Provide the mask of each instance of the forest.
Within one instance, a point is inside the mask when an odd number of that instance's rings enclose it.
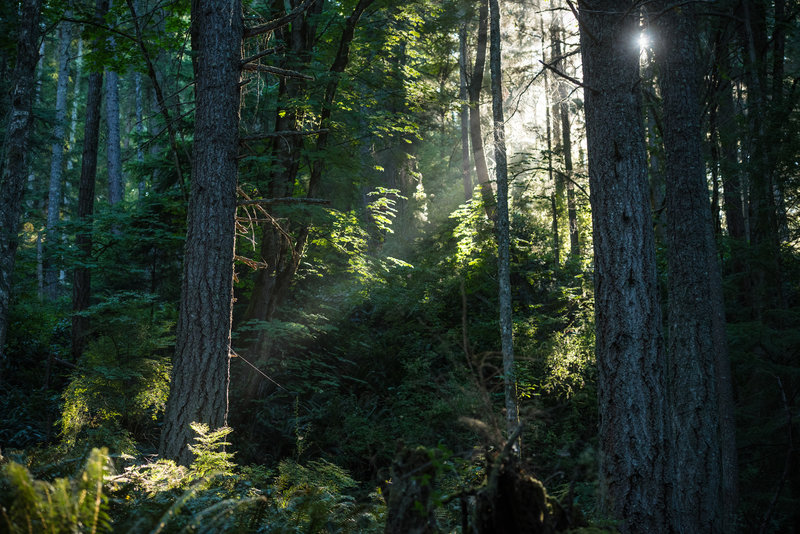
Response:
[[[0,532],[263,533],[800,533],[800,2],[778,0],[3,0],[0,11]]]

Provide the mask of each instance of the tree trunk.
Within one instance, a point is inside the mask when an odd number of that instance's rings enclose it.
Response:
[[[184,253],[184,271],[170,394],[165,412],[160,451],[162,456],[184,464],[190,463],[193,457],[187,446],[193,439],[190,422],[203,422],[215,429],[227,423],[236,200],[240,92],[239,85],[243,27],[241,3],[237,0],[226,2],[207,2],[192,0],[192,43],[195,77],[196,113],[192,156],[191,195],[187,217],[187,238]]]
[[[598,369],[599,433],[601,472],[601,504],[607,511],[621,520],[620,529],[624,532],[667,532],[667,413],[665,369],[653,234],[648,199],[647,166],[639,87],[639,48],[631,45],[631,36],[639,33],[639,15],[633,2],[602,0],[580,10],[581,38],[586,105],[586,122],[595,256],[596,352]]]
[[[120,134],[119,80],[117,72],[106,69],[105,73],[106,79],[106,91],[105,95],[106,111],[107,137],[108,196],[109,204],[113,206],[123,200],[123,187]],[[109,37],[108,42],[108,48],[113,55],[116,46],[114,37]]]
[[[577,259],[580,255],[580,238],[577,217],[577,211],[574,186],[571,138],[571,132],[567,86],[559,79],[556,83],[559,102],[558,107],[558,117],[560,118],[561,148],[563,152],[563,181],[566,189],[567,213],[569,227],[570,249],[570,257]],[[554,55],[557,60],[555,66],[560,72],[565,72],[566,62],[562,56],[561,41],[563,29],[561,27],[560,16],[558,16],[556,24],[552,32],[552,39]]]
[[[76,68],[74,76],[73,94],[73,98],[70,115],[69,146],[74,148],[77,134],[78,114],[78,107],[81,91],[81,75],[83,44],[82,38],[78,35],[77,51],[75,60]],[[67,157],[66,166],[67,170],[72,170],[73,166],[73,161],[71,157]]]
[[[692,6],[672,10],[666,2],[657,4],[664,14],[655,22],[659,31],[656,47],[664,114],[664,144],[665,148],[668,257],[668,382],[670,387],[671,431],[670,458],[673,484],[671,525],[678,532],[732,532],[734,528],[736,466],[730,365],[728,360],[721,278],[717,259],[702,147],[702,136],[696,55],[698,49],[697,34]]]
[[[496,203],[490,180],[484,152],[484,147],[481,129],[480,98],[483,81],[488,34],[488,0],[482,0],[479,9],[479,24],[476,56],[475,63],[469,82],[469,96],[470,114],[469,118],[470,130],[470,137],[477,178],[480,185],[482,198],[487,216],[493,221],[496,217]]]
[[[48,195],[46,230],[47,234],[46,246],[52,250],[46,254],[44,271],[45,283],[45,293],[48,299],[52,301],[58,297],[58,274],[53,264],[52,249],[60,239],[56,232],[56,227],[59,221],[61,199],[62,195],[62,177],[68,83],[69,79],[69,51],[72,33],[72,23],[64,21],[60,23],[59,36],[59,62],[58,79],[56,93],[56,110],[52,150],[50,176]],[[67,10],[67,17],[71,17],[71,12]]]
[[[103,73],[98,71],[89,75],[84,132],[84,139],[78,201],[78,221],[85,226],[91,226],[93,213],[97,167],[100,117],[102,97]],[[77,314],[89,308],[91,292],[91,269],[85,265],[91,262],[92,250],[92,229],[86,229],[76,236],[76,244],[80,252],[84,266],[78,267],[73,272],[72,319],[72,337],[71,356],[75,363],[82,354],[84,349],[89,328],[89,318]],[[101,22],[108,10],[108,0],[97,0],[95,18]],[[102,41],[95,39],[92,47],[97,49]]]
[[[135,107],[135,114],[136,120],[135,129],[137,138],[136,143],[136,158],[137,162],[140,166],[140,174],[138,184],[138,200],[143,200],[146,194],[146,189],[147,185],[144,175],[142,166],[144,162],[144,153],[142,146],[144,136],[143,113],[142,82],[142,78],[141,73],[137,72],[134,75]]]
[[[553,156],[554,152],[552,131],[553,127],[551,111],[551,89],[549,83],[550,75],[547,69],[543,70],[544,85],[546,137],[548,180],[553,188],[550,197],[551,219],[551,228],[553,243],[554,269],[560,268],[560,247],[558,197],[558,185],[556,176],[554,170],[554,165]],[[542,61],[548,64],[548,59],[545,53],[545,34],[543,17],[540,21],[541,36],[542,34],[541,47]]]
[[[459,97],[461,102],[460,113],[460,125],[462,152],[462,156],[461,167],[465,201],[469,201],[472,197],[473,186],[470,168],[469,125],[469,108],[468,99],[467,72],[468,59],[467,50],[467,27],[465,22],[459,29],[459,72],[460,76]]]
[[[23,0],[17,43],[17,54],[16,63],[12,76],[13,86],[10,104],[10,116],[6,126],[5,151],[6,165],[0,168],[0,382],[1,384],[6,363],[5,345],[7,334],[12,278],[18,245],[18,233],[26,173],[25,158],[28,148],[28,139],[32,121],[31,111],[40,36],[39,22],[42,4],[41,0]]]
[[[123,197],[123,188],[120,137],[119,102],[119,87],[118,74],[112,70],[106,70],[106,110],[107,132],[107,154],[108,176],[108,201],[112,206],[122,201]]]
[[[496,231],[498,243],[498,266],[501,345],[503,364],[505,408],[506,412],[506,429],[509,436],[513,435],[519,425],[519,415],[513,345],[512,301],[510,279],[510,237],[507,159],[505,140],[505,123],[503,106],[500,13],[498,0],[490,0],[491,39],[490,62],[493,120],[493,130],[497,192],[497,210]]]

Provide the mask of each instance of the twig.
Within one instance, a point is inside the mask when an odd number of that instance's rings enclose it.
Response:
[[[303,203],[328,205],[332,202],[326,199],[299,197],[281,197],[283,198],[261,199],[251,199],[241,200],[237,202],[238,206],[258,205],[262,206],[266,205],[296,203]]]
[[[240,137],[240,142],[256,141],[271,138],[293,136],[305,136],[316,135],[322,133],[327,133],[329,130],[325,127],[324,129],[320,129],[305,131],[301,131],[287,130],[264,133],[256,135]]]
[[[243,70],[267,72],[273,74],[281,76],[304,79],[309,80],[313,80],[313,77],[301,73],[296,71],[258,64],[248,63],[241,66]]]
[[[268,55],[270,55],[282,50],[284,48],[281,46],[276,47],[264,50],[246,58],[241,61],[241,65],[243,66],[246,64],[250,63]]]
[[[557,75],[562,77],[574,84],[590,91],[595,94],[600,94],[600,91],[583,83],[575,78],[568,75],[560,71],[552,65],[548,64],[541,60],[539,61],[542,65],[553,72]]]

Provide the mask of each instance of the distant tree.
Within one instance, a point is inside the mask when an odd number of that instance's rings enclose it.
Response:
[[[94,209],[95,185],[97,169],[100,117],[102,98],[103,72],[96,69],[89,74],[85,118],[83,148],[78,197],[77,218],[85,227],[76,237],[76,243],[83,261],[73,271],[72,306],[73,313],[72,322],[71,355],[75,362],[80,357],[84,349],[89,328],[89,318],[80,313],[89,308],[91,293],[91,269],[87,264],[91,263],[93,241],[91,222]],[[96,22],[102,20],[108,10],[108,0],[97,0],[95,11]],[[95,38],[92,43],[93,50],[100,50],[102,39]]]
[[[647,166],[639,87],[639,14],[634,1],[599,0],[580,10],[580,20],[591,202],[594,234],[596,350],[598,373],[600,471],[602,506],[622,521],[620,527],[623,532],[667,532],[667,414],[666,381],[654,242],[648,198]]]
[[[202,422],[214,428],[223,426],[227,422],[231,323],[238,153],[241,57],[243,28],[241,3],[237,0],[226,2],[208,2],[192,0],[191,27],[196,104],[190,199],[187,217],[187,237],[184,252],[184,267],[176,345],[169,399],[165,411],[160,450],[161,455],[184,464],[191,463],[192,455],[187,445],[193,440],[192,422]]]
[[[56,228],[59,222],[63,187],[63,156],[64,152],[67,103],[67,93],[69,80],[70,46],[72,35],[72,23],[68,21],[62,21],[59,26],[58,75],[56,94],[55,121],[53,128],[53,138],[47,206],[46,230],[47,236],[45,244],[51,251],[61,237],[56,232]],[[50,300],[54,300],[58,295],[58,274],[51,257],[47,257],[45,262],[44,285],[45,293]],[[67,18],[71,18],[71,10],[66,11]]]
[[[5,152],[0,163],[0,382],[2,381],[6,358],[5,345],[8,327],[8,315],[12,289],[11,282],[17,253],[21,206],[25,185],[26,169],[26,155],[28,151],[28,140],[32,122],[32,103],[35,81],[35,70],[39,55],[41,0],[24,0],[21,5],[17,42],[16,62],[12,75],[12,91],[10,103],[10,113],[4,142]]]

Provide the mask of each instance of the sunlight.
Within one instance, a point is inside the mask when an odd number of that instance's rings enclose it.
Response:
[[[640,52],[644,52],[648,48],[650,47],[652,43],[649,35],[646,30],[642,30],[638,37],[638,41]]]

